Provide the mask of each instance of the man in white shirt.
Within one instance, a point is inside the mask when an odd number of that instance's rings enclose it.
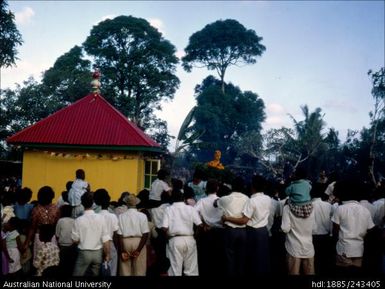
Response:
[[[170,194],[171,192],[171,187],[167,184],[166,179],[168,175],[167,171],[163,169],[160,169],[157,174],[157,179],[151,184],[151,188],[149,194],[149,205],[151,208],[160,206],[161,204],[161,196],[164,192]]]
[[[92,210],[93,200],[93,194],[87,192],[82,195],[81,199],[81,203],[85,209],[84,214],[76,219],[72,231],[71,235],[73,242],[78,244],[78,254],[75,265],[73,276],[84,276],[88,268],[93,276],[99,276],[99,273],[103,257],[102,255],[104,250],[104,260],[108,262],[110,258],[109,252],[110,238],[105,222],[102,216],[97,214]]]
[[[333,229],[335,234],[338,234],[338,239],[336,247],[337,254],[336,259],[336,263],[337,267],[341,273],[355,273],[361,270],[364,251],[364,238],[368,230],[374,227],[374,224],[369,211],[358,203],[359,189],[360,187],[357,181],[353,180],[341,180],[335,184],[335,195],[338,196],[342,203],[335,211],[332,218],[334,228]]]
[[[245,225],[246,224],[240,225],[224,220],[225,227],[224,232],[224,245],[226,265],[226,276],[243,276],[245,272],[246,246],[247,237]],[[232,192],[228,196],[224,196],[218,199],[217,205],[223,212],[224,218],[232,217],[233,218],[241,218],[244,207],[249,198],[243,193],[244,189],[244,182],[242,178],[236,177],[232,184]]]
[[[236,218],[223,216],[223,220],[231,222],[235,224],[242,225],[247,224],[246,228],[247,236],[247,264],[246,271],[248,275],[265,274],[269,272],[270,270],[269,233],[267,228],[271,205],[271,198],[263,193],[265,191],[267,183],[263,177],[258,175],[253,177],[252,182],[252,195],[247,201],[242,212],[242,218]]]
[[[219,198],[217,194],[219,187],[218,182],[213,179],[209,179],[206,186],[207,197],[201,198],[195,206],[195,208],[199,214],[204,224],[204,229],[197,240],[198,254],[199,272],[201,276],[211,276],[215,275],[218,276],[223,274],[224,255],[223,242],[222,210],[214,206],[214,202]]]
[[[141,201],[135,196],[131,194],[123,199],[129,209],[124,213],[120,214],[118,218],[119,222],[119,228],[117,233],[119,236],[121,253],[120,272],[120,276],[145,276],[147,268],[147,255],[146,244],[149,234],[149,228],[147,216],[136,209],[136,205]]]
[[[191,206],[185,204],[183,200],[183,194],[178,190],[172,190],[172,197],[173,203],[171,206],[167,207],[164,215],[162,227],[169,237],[169,241],[167,247],[167,255],[170,260],[171,265],[168,272],[169,276],[181,276],[183,271],[184,275],[189,276],[198,276],[199,274],[197,259],[197,249],[194,237],[194,224],[197,226],[201,226],[202,222],[196,210]]]
[[[76,180],[73,182],[68,194],[68,200],[70,204],[73,208],[72,217],[75,218],[83,214],[84,208],[81,203],[81,198],[84,193],[88,191],[90,191],[90,187],[88,183],[88,182],[85,181],[85,174],[84,170],[80,169],[79,168],[76,172]]]
[[[312,241],[312,231],[314,224],[314,211],[306,218],[296,217],[290,209],[289,205],[285,205],[283,208],[281,229],[286,235],[285,247],[287,252],[288,275],[299,275],[302,267],[302,272],[306,275],[310,275],[314,274],[314,249]]]
[[[102,215],[105,221],[109,235],[111,239],[109,242],[110,244],[110,255],[111,259],[108,264],[110,268],[111,277],[117,275],[117,267],[118,257],[116,248],[117,242],[117,236],[116,234],[119,228],[118,224],[118,220],[115,214],[109,212],[108,209],[110,201],[110,197],[108,192],[104,189],[99,189],[94,192],[94,201],[96,205],[101,207],[100,215]]]
[[[313,206],[314,217],[315,221],[312,233],[313,235],[313,243],[315,251],[315,270],[316,274],[323,274],[330,273],[331,268],[333,268],[333,259],[334,261],[333,249],[332,236],[331,238],[332,223],[331,218],[333,214],[333,206],[328,202],[322,200],[322,197],[325,197],[324,191],[326,185],[323,183],[315,183],[311,191],[312,202]]]

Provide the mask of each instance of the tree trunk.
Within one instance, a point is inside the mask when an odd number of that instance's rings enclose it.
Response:
[[[371,143],[370,147],[369,156],[370,165],[369,163],[369,173],[372,181],[375,186],[376,184],[376,178],[374,173],[374,169],[375,157],[374,149],[376,142],[376,137],[378,122],[378,120],[375,120],[374,126],[373,129],[373,134]]]
[[[220,77],[221,81],[221,89],[223,94],[225,94],[225,85],[224,80],[225,70],[223,69],[221,69]]]

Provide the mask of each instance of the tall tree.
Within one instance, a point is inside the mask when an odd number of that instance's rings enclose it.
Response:
[[[110,20],[106,20],[93,27],[88,37],[83,45],[87,53],[93,57],[95,64],[99,67],[102,74],[102,94],[108,99],[121,111],[141,128],[146,129],[153,125],[156,118],[153,113],[156,110],[161,109],[160,102],[164,100],[172,99],[180,81],[175,74],[178,59],[175,55],[176,49],[169,41],[163,38],[161,34],[144,19],[127,16],[120,16]]]
[[[376,179],[374,171],[374,165],[376,157],[376,151],[375,149],[377,141],[377,135],[378,125],[381,119],[385,119],[385,69],[383,66],[379,71],[375,72],[369,71],[368,74],[372,80],[372,95],[375,101],[373,110],[370,114],[372,129],[372,135],[369,153],[369,162],[370,160],[369,168],[369,172],[373,183],[376,184]]]
[[[182,59],[182,63],[185,70],[190,72],[193,66],[200,67],[205,67],[210,70],[215,70],[218,74],[221,81],[222,93],[225,87],[224,80],[226,70],[230,65],[247,64],[252,64],[256,63],[256,58],[261,55],[265,50],[265,46],[261,45],[262,37],[258,36],[254,30],[247,29],[237,21],[232,19],[226,20],[219,20],[213,23],[207,25],[201,30],[195,33],[189,38],[189,42],[185,50],[186,54]]]
[[[298,158],[294,166],[295,167],[304,162],[313,155],[314,155],[323,143],[324,137],[323,130],[325,126],[325,123],[323,119],[324,115],[320,113],[323,111],[319,108],[316,108],[315,111],[310,113],[309,109],[307,105],[301,107],[304,116],[304,120],[298,121],[290,115],[294,123],[294,129],[296,133],[296,145],[299,153]]]
[[[3,0],[0,3],[0,21],[1,25],[0,34],[0,68],[7,67],[14,65],[17,58],[17,47],[22,44],[22,37],[17,28],[14,21],[15,19],[14,15],[11,11],[7,9],[7,1]]]
[[[58,102],[58,106],[62,106],[67,105],[83,97],[89,93],[91,88],[90,84],[91,80],[91,62],[84,58],[82,48],[78,46],[74,46],[70,51],[59,57],[51,68],[44,72],[42,82],[42,86],[43,92],[47,97],[56,98]]]
[[[226,164],[233,163],[236,155],[236,145],[247,132],[255,131],[259,133],[261,130],[261,125],[265,118],[264,107],[264,102],[255,93],[248,91],[243,92],[237,87],[231,84],[226,84],[226,95],[221,92],[221,81],[210,76],[203,80],[201,85],[196,87],[197,106],[194,115],[195,122],[192,126],[192,133],[197,133],[204,132],[197,141],[201,142],[199,146],[195,146],[190,150],[196,154],[199,160],[204,162],[212,159],[213,152],[218,149],[222,151],[222,162]]]

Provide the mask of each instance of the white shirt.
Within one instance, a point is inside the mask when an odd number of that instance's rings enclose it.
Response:
[[[83,215],[75,219],[74,225],[72,229],[72,235],[71,233],[72,240],[76,242],[79,241],[78,248],[81,250],[98,250],[102,248],[103,244],[111,239],[108,233],[107,227],[104,220],[103,216],[97,214],[92,210],[85,210]]]
[[[329,196],[333,195],[333,193],[336,181],[335,183],[335,181],[331,183],[327,186],[327,187],[324,193]]]
[[[333,206],[328,202],[322,201],[322,199],[320,198],[314,198],[312,201],[314,215],[315,221],[312,234],[315,235],[329,235],[331,231],[332,227],[331,216],[332,218],[333,212]]]
[[[368,209],[371,215],[373,222],[375,219],[376,211],[376,207],[367,200],[361,200],[359,203],[363,206]]]
[[[208,225],[212,227],[223,227],[221,221],[222,216],[222,212],[219,208],[215,207],[214,208],[214,203],[219,197],[214,193],[213,193],[199,200],[195,206],[195,208],[200,215],[203,221]]]
[[[312,241],[312,231],[314,224],[314,212],[311,213],[309,217],[305,218],[299,218],[294,215],[291,211],[289,206],[285,205],[283,208],[282,222],[281,227],[282,231],[286,234],[285,248],[290,255],[297,258],[310,258],[314,257],[314,247]]]
[[[71,236],[72,229],[74,225],[75,220],[72,218],[68,217],[64,217],[59,219],[56,225],[56,232],[55,234],[58,240],[58,244],[62,246],[68,246],[72,245],[73,242]]]
[[[220,208],[223,212],[225,216],[237,218],[241,218],[244,207],[246,203],[249,198],[245,195],[239,192],[233,192],[227,196],[221,197],[217,202],[218,208]],[[237,225],[226,221],[225,224],[231,227],[235,228],[239,227],[240,228],[247,226],[245,225]]]
[[[88,183],[85,181],[80,179],[76,179],[73,183],[71,188],[68,194],[68,200],[72,207],[73,206],[77,206],[81,204],[81,196],[86,192],[88,187]]]
[[[102,215],[105,221],[110,238],[113,239],[114,232],[115,232],[119,229],[118,220],[117,216],[115,214],[111,213],[107,210],[101,210],[99,214]]]
[[[336,246],[337,254],[342,255],[346,255],[346,257],[362,257],[364,250],[364,238],[368,229],[371,229],[374,225],[370,215],[370,212],[356,201],[347,201],[340,205],[334,213],[332,220],[335,224],[338,224],[340,228],[339,233],[339,238]]]
[[[267,226],[270,212],[271,202],[271,197],[267,196],[262,193],[255,193],[247,201],[245,205],[243,210],[243,214],[250,219],[247,223],[247,227],[248,226],[255,228],[261,228]]]
[[[385,199],[384,198],[380,198],[382,199],[379,199],[374,202],[373,203],[374,206],[376,211],[373,220],[376,225],[380,225],[384,216],[385,215],[381,214],[381,208],[384,204],[385,203]]]
[[[193,224],[198,225],[203,224],[197,212],[194,207],[187,205],[183,202],[175,202],[170,206],[166,208],[162,224],[162,227],[168,228],[168,234],[171,236],[176,236],[180,235],[187,236],[192,236],[194,232],[193,231]]]
[[[160,201],[161,199],[161,193],[162,195],[163,191],[167,191],[171,190],[171,189],[166,182],[162,180],[156,179],[151,185],[151,187],[149,195],[149,199],[151,200],[155,200]]]
[[[164,213],[167,207],[171,205],[168,203],[164,203],[158,207],[150,209],[150,213],[152,218],[152,220],[156,228],[161,228],[162,226],[163,219]]]
[[[59,207],[60,209],[60,207],[65,205],[69,205],[71,204],[63,200],[62,196],[60,196],[56,204],[58,208]]]
[[[126,212],[121,214],[118,216],[119,224],[118,234],[124,237],[142,237],[142,235],[149,232],[148,220],[146,215],[140,212],[135,208],[129,208]]]

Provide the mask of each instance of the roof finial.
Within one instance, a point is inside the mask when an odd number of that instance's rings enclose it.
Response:
[[[99,79],[100,79],[101,74],[98,68],[96,66],[95,70],[92,75],[93,80],[91,81],[92,91],[95,95],[96,94],[100,93],[100,88],[101,84]]]

